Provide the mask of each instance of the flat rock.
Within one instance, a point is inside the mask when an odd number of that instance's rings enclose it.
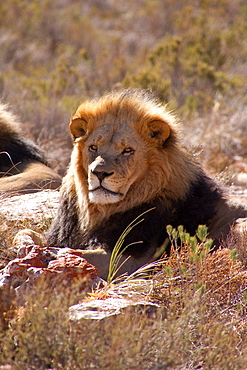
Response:
[[[9,220],[32,220],[35,224],[45,219],[54,218],[58,208],[59,200],[59,191],[55,190],[42,190],[42,191],[34,193],[19,195],[14,195],[0,194],[0,218],[2,214],[5,217]]]
[[[110,316],[121,314],[123,310],[128,307],[140,306],[144,307],[148,309],[151,307],[155,310],[159,305],[155,303],[144,300],[135,300],[118,297],[110,297],[105,299],[96,299],[88,302],[84,302],[71,306],[69,310],[69,315],[71,320],[89,319],[100,320]]]

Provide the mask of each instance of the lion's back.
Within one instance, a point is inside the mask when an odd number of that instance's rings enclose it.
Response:
[[[61,183],[61,177],[53,171],[49,166],[43,152],[33,141],[22,135],[20,124],[16,116],[11,113],[7,108],[8,107],[0,103],[0,192],[25,191],[30,191],[45,188],[57,188]]]

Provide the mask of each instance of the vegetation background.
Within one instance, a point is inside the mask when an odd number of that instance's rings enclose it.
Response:
[[[61,175],[65,173],[71,150],[71,142],[68,129],[69,118],[82,100],[98,96],[113,89],[136,87],[152,89],[170,109],[175,110],[181,121],[182,137],[186,146],[194,152],[207,170],[226,184],[231,184],[237,173],[247,172],[247,6],[244,0],[9,0],[0,2],[0,97],[20,118],[23,124],[23,132],[30,136],[45,150],[52,165]],[[37,292],[31,297],[25,313],[13,314],[0,306],[0,322],[3,329],[0,335],[0,364],[10,364],[12,369],[226,369],[246,369],[247,357],[246,288],[246,242],[241,241],[240,250],[244,258],[237,260],[234,253],[220,251],[216,258],[208,255],[202,247],[192,250],[186,243],[187,253],[179,259],[176,253],[159,277],[153,282],[152,298],[162,303],[162,310],[153,316],[139,310],[133,310],[113,319],[96,322],[84,321],[73,326],[66,315],[66,308],[74,299]]]
[[[68,124],[70,116],[83,99],[95,97],[113,89],[129,87],[140,87],[152,89],[170,109],[174,109],[182,121],[184,142],[200,155],[200,159],[211,173],[222,173],[227,182],[229,176],[236,172],[246,171],[247,143],[246,131],[247,101],[247,8],[245,0],[134,0],[82,0],[11,0],[0,2],[0,91],[1,100],[8,103],[14,112],[21,116],[24,131],[33,137],[37,143],[45,149],[53,167],[57,169],[60,174],[64,174],[69,159],[71,144],[68,132]]]

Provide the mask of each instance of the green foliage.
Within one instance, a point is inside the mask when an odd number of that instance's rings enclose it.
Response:
[[[173,247],[177,250],[179,248],[183,248],[183,245],[186,245],[190,249],[192,253],[191,257],[193,261],[195,257],[200,251],[201,258],[205,253],[207,254],[210,250],[213,244],[213,239],[207,238],[208,234],[207,227],[204,225],[199,225],[196,232],[196,236],[190,236],[190,234],[185,231],[183,226],[181,225],[176,229],[171,226],[172,225],[167,225],[166,229]]]
[[[184,7],[180,12],[175,14],[174,19],[174,26],[171,34],[168,33],[156,43],[155,47],[148,53],[145,62],[146,66],[131,76],[126,77],[125,82],[126,86],[130,85],[137,86],[139,85],[157,90],[163,101],[171,103],[182,110],[190,114],[196,111],[207,111],[214,104],[215,96],[220,93],[225,93],[240,85],[240,80],[237,75],[233,75],[228,72],[229,64],[235,56],[234,51],[229,49],[228,45],[232,43],[232,39],[233,35],[229,36],[227,31],[223,29],[221,24],[218,28],[212,13],[208,14],[209,3],[207,9],[202,8],[197,11],[192,6]],[[239,38],[235,40],[239,43]]]
[[[191,236],[185,232],[183,226],[179,226],[177,229],[173,229],[169,224],[167,230],[172,245],[170,256],[164,261],[163,272],[167,276],[166,283],[170,287],[169,291],[175,290],[182,300],[195,292],[205,293],[209,295],[214,294],[215,291],[221,291],[221,302],[227,300],[227,296],[231,299],[235,300],[238,295],[242,296],[241,287],[245,278],[246,273],[242,272],[243,268],[242,262],[238,261],[238,254],[237,249],[217,249],[213,253],[213,240],[208,238],[207,227],[204,225],[199,225],[195,236]]]
[[[0,5],[0,19],[1,29],[6,35],[1,44],[1,66],[5,73],[4,81],[8,92],[8,85],[17,93],[23,91],[22,80],[24,76],[30,80],[30,85],[41,85],[38,95],[36,90],[30,93],[30,86],[23,87],[31,100],[48,99],[53,95],[58,99],[65,95],[78,95],[82,98],[98,95],[119,85],[141,87],[155,89],[165,102],[169,102],[187,112],[208,109],[213,102],[217,93],[226,93],[236,85],[243,82],[238,73],[232,73],[231,66],[238,55],[238,62],[245,62],[247,50],[242,36],[246,30],[246,6],[238,0],[234,8],[229,1],[202,1],[190,0],[186,2],[153,0],[152,4],[146,1],[140,1],[135,5],[129,0],[127,2],[109,3],[104,10],[97,2],[85,1],[83,5],[70,1],[62,4],[49,0],[45,1],[11,0]],[[19,73],[18,80],[14,79],[13,73]],[[43,82],[49,83],[46,87],[42,86]]]

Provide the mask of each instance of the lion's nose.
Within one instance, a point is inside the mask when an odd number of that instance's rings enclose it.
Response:
[[[102,181],[107,177],[111,176],[114,172],[97,171],[96,171],[92,171],[92,173],[100,180],[98,181]]]

